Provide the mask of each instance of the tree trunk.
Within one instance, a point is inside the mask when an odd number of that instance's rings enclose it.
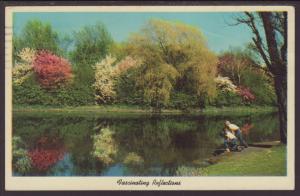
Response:
[[[275,87],[277,98],[279,113],[280,131],[280,141],[285,144],[287,143],[287,92],[286,77],[285,79],[280,77],[281,76],[276,76],[275,79]]]
[[[269,69],[274,76],[276,94],[277,96],[279,113],[280,131],[280,139],[282,143],[287,144],[287,62],[281,57],[280,53],[286,54],[286,51],[278,51],[278,44],[276,40],[274,24],[274,15],[270,12],[261,12],[260,15],[263,22],[266,38],[270,60]]]

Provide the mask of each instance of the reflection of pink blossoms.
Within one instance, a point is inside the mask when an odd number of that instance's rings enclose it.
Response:
[[[32,165],[36,168],[41,171],[45,171],[46,170],[60,160],[62,160],[64,155],[64,150],[62,149],[53,149],[49,150],[41,149],[34,149],[28,153],[31,159],[32,163]]]
[[[60,160],[62,160],[64,156],[65,152],[63,145],[59,143],[57,139],[53,138],[51,139],[47,137],[41,137],[37,142],[37,147],[34,149],[29,151],[28,154],[31,160],[33,167],[34,167],[41,171],[45,171],[46,170]]]
[[[255,100],[256,98],[254,94],[253,96],[253,94],[249,88],[241,86],[239,86],[238,89],[238,91],[237,91],[239,95],[243,98],[244,101],[251,102]]]

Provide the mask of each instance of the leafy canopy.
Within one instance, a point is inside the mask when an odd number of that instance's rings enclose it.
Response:
[[[110,34],[102,23],[98,22],[97,24],[83,27],[82,29],[78,31],[73,33],[74,45],[74,49],[70,53],[70,58],[73,63],[78,80],[89,85],[91,85],[93,81],[94,75],[93,67],[96,63],[101,61],[107,55],[108,55],[111,48],[114,42]]]
[[[208,48],[205,40],[202,34],[197,28],[181,23],[152,19],[146,24],[139,33],[133,34],[129,39],[126,50],[133,57],[141,60],[143,65],[140,69],[142,77],[138,78],[137,83],[141,85],[144,90],[145,99],[153,105],[164,105],[168,102],[171,90],[173,89],[185,91],[191,94],[196,94],[200,97],[210,96],[214,94],[215,88],[214,78],[216,74],[216,66],[217,60],[214,54]]]
[[[32,20],[28,22],[27,22],[20,35],[14,35],[13,42],[13,51],[15,59],[17,60],[19,59],[17,55],[23,48],[30,48],[36,50],[46,50],[50,51],[55,54],[59,54],[63,51],[59,48],[59,38],[58,33],[53,30],[51,24],[49,23],[44,23],[38,20]]]

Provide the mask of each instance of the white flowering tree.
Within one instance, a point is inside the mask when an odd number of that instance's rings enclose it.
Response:
[[[95,81],[93,85],[93,86],[95,90],[95,99],[98,104],[104,103],[108,103],[112,102],[115,98],[116,96],[115,85],[115,81],[118,74],[118,71],[115,65],[114,67],[113,65],[116,60],[115,58],[110,55],[107,55],[103,60],[95,65]]]
[[[20,61],[16,63],[12,70],[13,84],[16,85],[22,85],[25,80],[29,77],[33,70],[33,66],[32,65],[36,55],[36,50],[28,48],[23,48],[17,55],[20,59]]]

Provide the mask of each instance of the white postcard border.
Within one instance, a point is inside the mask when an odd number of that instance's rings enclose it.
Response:
[[[295,186],[295,110],[295,12],[294,7],[290,6],[30,6],[16,7],[6,7],[5,14],[6,18],[5,25],[5,169],[5,189],[8,190],[293,190]],[[287,167],[287,176],[269,177],[171,177],[95,177],[20,177],[12,176],[12,150],[11,152],[12,124],[12,27],[13,23],[12,16],[14,12],[240,12],[243,11],[288,11],[288,122]],[[150,181],[149,186],[141,185],[129,185],[123,186],[116,183],[120,179],[128,181]],[[180,185],[159,186],[156,184],[152,184],[153,180],[158,181],[162,179],[168,181],[180,182]]]

